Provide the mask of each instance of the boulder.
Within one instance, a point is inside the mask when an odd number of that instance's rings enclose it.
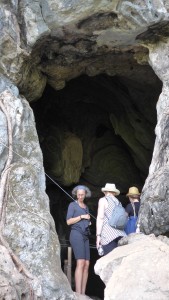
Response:
[[[97,261],[94,268],[96,273],[102,279],[106,286],[104,300],[141,300],[167,300],[169,297],[169,283],[168,279],[169,269],[169,244],[167,238],[163,239],[157,238],[152,234],[147,236],[143,234],[130,234],[129,236],[121,239],[119,243],[121,245],[108,254]]]

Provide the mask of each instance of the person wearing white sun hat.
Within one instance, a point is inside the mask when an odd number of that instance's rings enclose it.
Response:
[[[105,195],[105,197],[100,198],[98,204],[98,208],[96,226],[96,246],[98,250],[101,245],[105,256],[108,253],[118,246],[118,242],[122,237],[126,236],[126,233],[122,230],[116,229],[110,226],[108,222],[113,210],[115,207],[115,205],[119,203],[119,200],[115,197],[120,194],[120,192],[116,187],[114,183],[106,183],[105,188],[104,186],[101,190]]]

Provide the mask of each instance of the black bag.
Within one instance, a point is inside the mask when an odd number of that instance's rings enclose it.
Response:
[[[114,200],[115,206],[115,207],[112,212],[111,217],[110,217],[108,222],[111,227],[121,230],[125,230],[124,229],[127,223],[128,219],[128,215],[125,210],[121,203],[120,204],[119,200],[117,204]],[[109,204],[109,201],[114,201],[107,197],[106,198],[108,201]]]

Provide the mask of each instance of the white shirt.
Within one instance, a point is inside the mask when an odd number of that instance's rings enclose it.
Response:
[[[126,233],[122,230],[116,229],[112,227],[108,224],[109,219],[114,208],[115,208],[116,202],[118,203],[119,202],[117,198],[116,197],[112,195],[111,197],[110,195],[107,197],[112,198],[112,201],[110,201],[108,207],[105,209],[104,214],[103,224],[101,234],[101,243],[102,245],[106,245],[110,243],[112,241],[118,237],[123,236],[121,237],[126,236]]]

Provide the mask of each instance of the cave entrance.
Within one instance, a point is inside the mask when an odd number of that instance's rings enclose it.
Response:
[[[49,85],[47,85],[42,96],[38,101],[31,104],[33,110],[35,115],[36,124],[40,143],[43,154],[45,171],[69,193],[76,184],[85,184],[92,190],[92,198],[88,200],[91,213],[96,216],[98,199],[102,196],[101,189],[107,182],[115,183],[117,187],[121,192],[120,199],[125,206],[127,200],[125,196],[129,187],[135,185],[141,190],[147,177],[152,155],[155,138],[154,130],[157,122],[156,115],[156,106],[162,86],[160,81],[149,66],[150,75],[146,78],[144,73],[136,74],[132,79],[126,76],[110,76],[103,74],[92,77],[85,75],[79,77],[71,80],[67,83],[64,89],[56,91]],[[61,245],[67,242],[68,238],[68,231],[65,220],[67,208],[71,200],[56,186],[47,178],[47,190],[50,200],[51,214],[53,215]],[[91,229],[92,233],[91,244],[95,245],[95,221],[93,221]],[[62,249],[63,258],[66,250]],[[96,254],[93,254],[94,260],[96,259]]]
[[[34,112],[39,140],[43,154],[45,171],[62,186],[70,190],[74,185],[79,183],[86,184],[92,189],[94,198],[97,198],[100,193],[100,189],[107,182],[113,182],[117,185],[121,192],[121,196],[126,194],[128,187],[135,184],[141,189],[148,174],[149,165],[151,161],[154,144],[155,136],[154,130],[157,122],[156,115],[156,105],[162,86],[161,82],[152,71],[153,76],[152,81],[147,79],[147,83],[141,81],[140,75],[140,82],[132,80],[126,77],[118,76],[110,76],[103,74],[92,77],[84,75],[70,81],[66,85],[64,89],[56,91],[51,86],[47,85],[42,96],[38,101],[31,104]]]

